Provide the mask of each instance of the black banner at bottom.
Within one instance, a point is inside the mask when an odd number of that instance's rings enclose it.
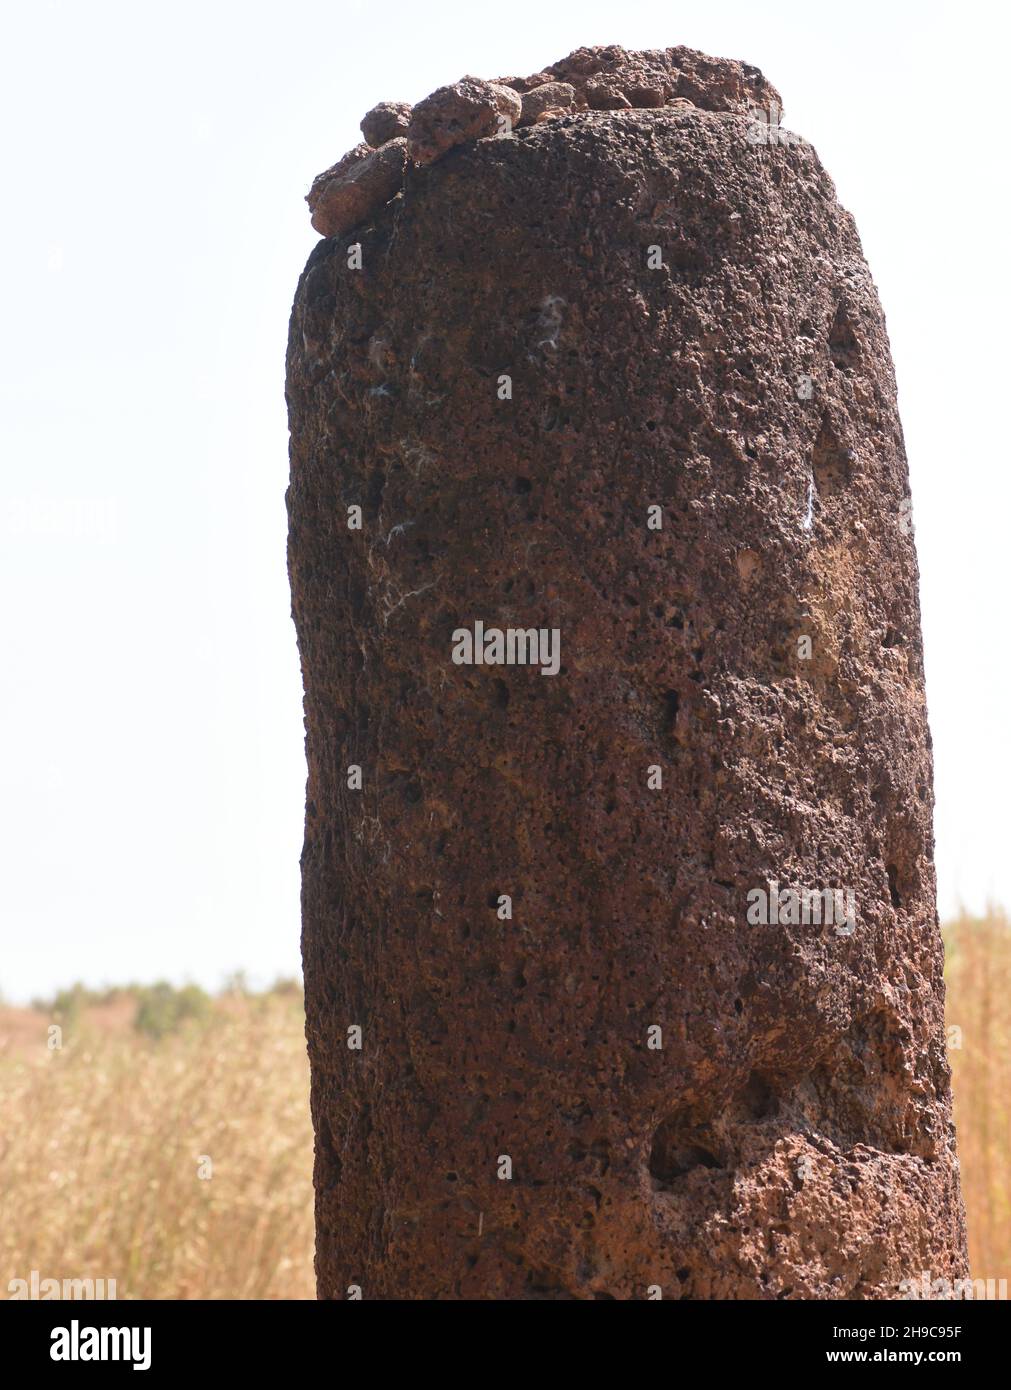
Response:
[[[998,1364],[1007,1334],[1007,1305],[999,1302],[945,1301],[796,1303],[742,1302],[675,1303],[635,1314],[633,1323],[623,1323],[619,1312],[598,1312],[587,1322],[533,1323],[494,1304],[470,1304],[463,1324],[441,1324],[439,1313],[411,1311],[419,1304],[350,1301],[346,1303],[81,1301],[11,1303],[0,1312],[6,1363],[22,1375],[49,1371],[70,1385],[82,1377],[141,1372],[146,1382],[175,1380],[195,1372],[293,1375],[304,1360],[324,1359],[337,1379],[355,1367],[360,1377],[362,1355],[376,1357],[376,1372],[388,1376],[402,1347],[409,1371],[437,1369],[486,1378],[491,1368],[499,1379],[513,1363],[524,1376],[533,1368],[526,1332],[539,1333],[538,1368],[550,1368],[552,1334],[563,1334],[556,1351],[569,1376],[579,1350],[594,1358],[602,1351],[593,1334],[621,1334],[646,1339],[624,1346],[633,1359],[654,1349],[648,1338],[651,1331],[662,1334],[670,1351],[702,1363],[708,1371],[852,1371],[868,1365],[983,1369]],[[445,1335],[466,1335],[455,1354]]]

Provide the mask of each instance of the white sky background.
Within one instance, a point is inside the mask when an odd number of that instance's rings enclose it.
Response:
[[[288,315],[297,277],[315,241],[303,199],[311,178],[359,140],[358,119],[380,99],[416,100],[469,71],[484,77],[533,72],[587,43],[657,48],[680,43],[758,64],[784,96],[784,123],[813,142],[856,221],[887,313],[911,467],[936,765],[938,863],[942,913],[1011,898],[1006,806],[1011,758],[1006,716],[1008,255],[1008,33],[1002,5],[816,1],[556,3],[214,3],[44,3],[4,7],[0,87],[5,186],[0,287],[0,991],[15,1001],[71,983],[191,978],[212,987],[236,967],[260,982],[299,969],[298,873],[304,789],[300,679],[285,568],[287,440],[282,374]]]

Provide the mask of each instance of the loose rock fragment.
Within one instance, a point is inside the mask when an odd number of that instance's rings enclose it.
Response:
[[[522,107],[520,95],[510,88],[473,77],[464,77],[460,82],[439,89],[413,108],[408,133],[412,157],[420,164],[430,163],[454,146],[469,141],[504,133],[519,122]]]
[[[373,107],[361,121],[360,128],[369,146],[377,148],[392,140],[405,136],[409,125],[412,109],[411,104],[400,102],[382,102]]]
[[[608,75],[592,76],[587,82],[585,88],[586,101],[592,110],[616,110],[629,108],[631,103],[617,82]]]
[[[310,200],[314,208],[325,186],[327,209],[318,220],[336,231],[348,228],[397,191],[396,160],[388,155],[374,165],[363,162],[368,153],[407,136],[409,157],[421,164],[431,163],[457,145],[495,135],[507,134],[515,126],[531,126],[571,112],[652,109],[663,105],[747,114],[754,120],[755,110],[780,113],[780,96],[755,67],[728,60],[715,60],[688,48],[629,52],[617,46],[578,49],[556,65],[526,78],[514,77],[488,82],[471,76],[437,91],[413,109],[408,103],[381,102],[361,122],[367,144],[356,148],[314,182]]]
[[[551,82],[540,85],[522,94],[522,107],[519,125],[523,126],[533,123],[550,111],[561,113],[572,109],[575,99],[575,89],[568,83]]]
[[[408,160],[407,140],[402,138],[390,141],[375,151],[366,145],[359,146],[330,169],[317,177],[306,198],[310,208],[312,227],[326,237],[338,235],[354,226],[395,196],[401,189]]]
[[[665,86],[659,82],[641,82],[633,80],[623,84],[623,90],[631,106],[638,109],[650,109],[662,107],[665,103]]]

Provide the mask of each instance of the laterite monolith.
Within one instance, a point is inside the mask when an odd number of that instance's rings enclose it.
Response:
[[[885,323],[854,225],[811,146],[782,125],[779,96],[756,68],[678,48],[640,53],[588,48],[529,78],[461,79],[413,107],[386,100],[362,124],[368,141],[317,179],[308,200],[320,240],[297,286],[288,348],[290,577],[304,680],[308,777],[303,877],[303,948],[314,1126],[318,1293],[330,1299],[898,1299],[906,1281],[966,1276],[965,1237],[951,1117],[932,847],[932,776],[907,470]]]

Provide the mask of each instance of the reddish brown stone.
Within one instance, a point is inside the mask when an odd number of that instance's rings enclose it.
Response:
[[[457,144],[503,133],[520,121],[521,99],[511,88],[472,77],[464,77],[460,82],[441,88],[413,108],[408,134],[413,158],[421,164],[432,162]]]
[[[344,155],[341,159],[324,171],[317,175],[306,198],[312,212],[314,202],[327,182],[343,179],[347,174],[358,166],[372,151],[368,144],[360,143]]]
[[[392,140],[406,136],[412,110],[411,104],[400,102],[382,102],[371,109],[362,120],[360,127],[367,142],[371,147],[377,148]]]
[[[616,110],[630,107],[631,103],[617,81],[605,75],[591,77],[587,82],[584,91],[588,106],[594,110]],[[663,103],[657,101],[657,106]]]
[[[333,237],[353,227],[396,195],[401,189],[408,160],[407,139],[396,139],[374,151],[366,145],[359,146],[332,168],[316,178],[306,200],[310,207],[312,227],[326,237]]]
[[[508,85],[523,93],[548,82],[560,81],[574,86],[576,109],[594,106],[594,93],[621,93],[632,106],[662,105],[671,97],[686,97],[702,110],[747,113],[756,106],[767,110],[771,104],[782,105],[779,94],[756,67],[732,60],[714,58],[684,46],[634,52],[615,46],[579,49],[551,67],[525,79],[509,78]]]
[[[522,107],[519,125],[527,125],[545,116],[548,112],[561,113],[570,110],[574,104],[575,94],[573,87],[566,83],[545,83],[526,92],[522,97]]]
[[[758,70],[678,49],[642,55],[581,50],[537,78],[571,83],[585,114],[526,126],[507,140],[470,140],[420,174],[361,231],[362,269],[332,240],[314,249],[296,292],[288,354],[291,455],[289,568],[303,670],[309,775],[303,872],[303,948],[316,1153],[317,1269],[321,1296],[556,1299],[585,1298],[793,1299],[900,1298],[902,1281],[966,1275],[964,1228],[951,1122],[931,835],[931,770],[907,471],[884,320],[854,227],[810,145],[749,140],[751,107],[779,100]],[[455,664],[460,632],[476,624],[561,633],[557,675],[519,664]],[[667,74],[678,108],[585,113],[588,78],[621,67]],[[852,893],[851,922],[817,923],[748,920],[768,886]]]
[[[640,109],[650,109],[664,106],[667,89],[665,84],[659,82],[655,83],[631,81],[624,85],[624,93],[632,107]]]
[[[538,113],[536,119],[538,122],[566,117],[570,114],[570,108],[546,108]]]

